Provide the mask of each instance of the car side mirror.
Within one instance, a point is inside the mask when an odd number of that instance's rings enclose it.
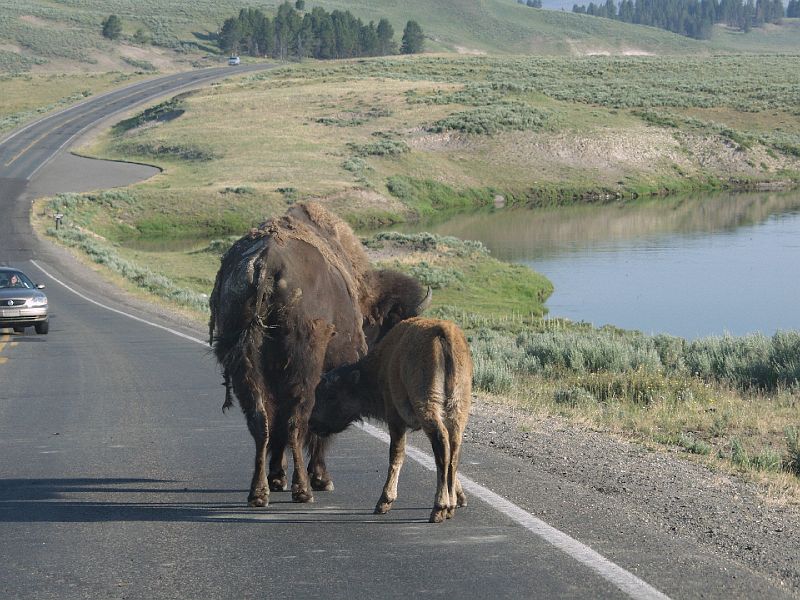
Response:
[[[45,284],[37,284],[34,286],[38,289],[45,289]]]

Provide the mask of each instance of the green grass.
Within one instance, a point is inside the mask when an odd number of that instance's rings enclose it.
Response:
[[[459,240],[455,238],[425,233],[411,234],[390,232],[378,234],[364,241],[369,248],[397,247],[404,250],[402,258],[384,262],[385,266],[408,272],[436,290],[434,305],[438,307],[450,306],[460,310],[469,306],[469,311],[477,315],[508,314],[520,314],[540,316],[545,313],[544,303],[553,291],[552,284],[543,276],[523,266],[501,262],[490,257],[488,251],[480,243]],[[417,257],[410,259],[404,257],[407,252]]]

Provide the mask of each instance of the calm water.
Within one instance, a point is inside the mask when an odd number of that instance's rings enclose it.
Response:
[[[771,336],[777,329],[800,329],[800,192],[783,194],[724,195],[707,198],[658,199],[629,206],[581,207],[539,210],[499,210],[488,213],[457,216],[441,224],[420,224],[416,229],[483,241],[497,258],[526,264],[549,277],[556,289],[547,304],[551,315],[600,325],[609,324],[650,333],[667,333],[691,338],[728,333],[736,335],[759,331]]]

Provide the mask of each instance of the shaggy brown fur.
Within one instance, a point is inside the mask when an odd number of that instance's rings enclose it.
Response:
[[[314,391],[322,371],[357,360],[367,352],[368,344],[380,338],[395,322],[421,313],[431,300],[416,280],[397,272],[372,270],[360,243],[347,224],[314,203],[294,205],[283,217],[270,219],[237,241],[222,259],[210,300],[211,315],[209,325],[211,343],[222,368],[227,390],[223,410],[232,404],[231,388],[239,402],[256,445],[256,463],[248,500],[252,506],[266,506],[269,494],[265,472],[266,455],[269,449],[269,488],[274,491],[286,488],[285,447],[290,444],[294,461],[292,492],[294,501],[305,502],[313,500],[311,489],[325,490],[333,487],[324,462],[324,444],[315,436],[307,436],[307,421],[314,402]],[[304,440],[312,455],[306,472],[302,450]]]
[[[355,421],[365,417],[378,419],[387,423],[390,431],[390,464],[387,479],[375,510],[379,515],[388,512],[397,496],[397,483],[405,452],[406,430],[422,428],[430,440],[437,467],[437,491],[429,522],[440,522],[452,516],[456,507],[466,505],[466,498],[457,477],[462,435],[467,423],[471,401],[472,363],[468,344],[462,331],[452,322],[425,318],[412,318],[397,324],[368,355],[355,364],[341,367],[326,375],[316,391],[316,403],[310,419],[311,430],[321,435],[339,432]]]

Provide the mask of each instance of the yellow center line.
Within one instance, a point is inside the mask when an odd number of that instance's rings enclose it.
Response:
[[[35,139],[27,146],[19,152],[7,162],[5,164],[6,167],[10,165],[37,143],[57,129],[64,126],[81,117],[80,114],[66,121],[56,124],[56,126],[47,130],[41,135]]]
[[[2,352],[6,345],[6,343],[4,342],[0,342],[0,352]]]
[[[2,357],[0,357],[0,365],[5,364],[8,360],[8,358]]]
[[[77,119],[97,111],[106,107],[105,104],[92,109],[86,113],[82,113],[66,121],[57,124],[35,139],[27,146],[4,164],[7,167],[17,160],[21,156],[42,139],[56,130],[76,120]],[[137,91],[119,98],[118,100],[122,100],[136,95],[141,92]]]

